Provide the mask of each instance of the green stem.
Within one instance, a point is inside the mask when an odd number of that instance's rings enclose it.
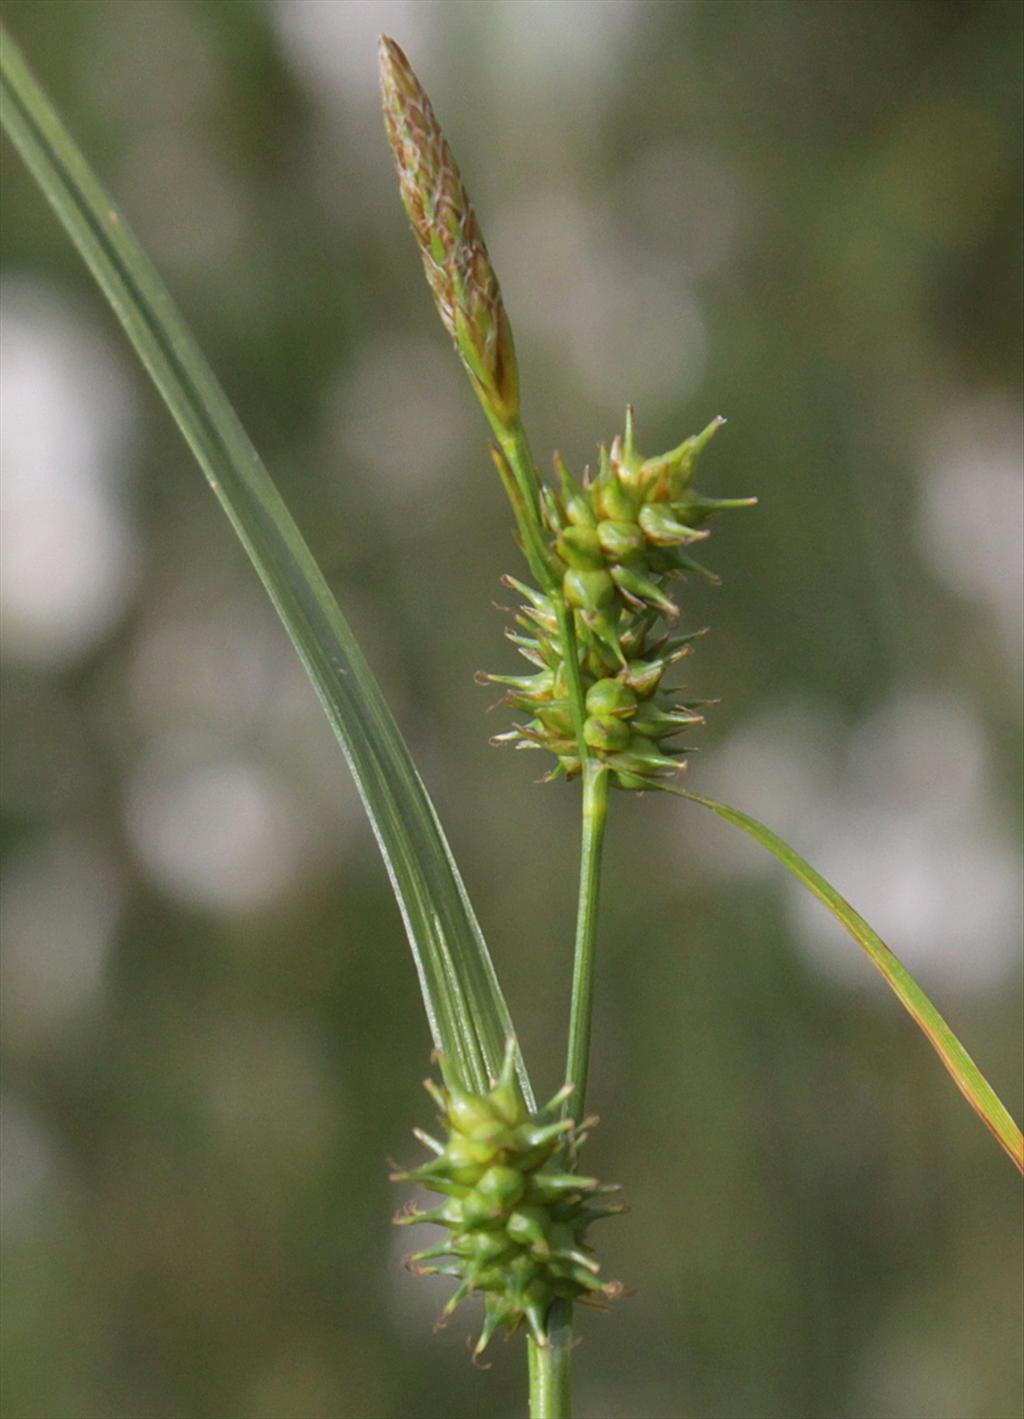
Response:
[[[559,575],[552,565],[547,547],[539,500],[539,478],[523,425],[517,420],[509,427],[496,421],[485,406],[485,410],[513,476],[517,496],[511,497],[523,542],[523,549],[532,572],[541,588],[551,599],[556,614],[575,737],[584,765],[590,758],[590,752],[584,740],[585,702],[573,613],[565,603]]]
[[[585,761],[583,769],[583,817],[579,893],[566,1072],[566,1079],[575,1086],[567,1105],[567,1111],[578,1124],[584,1116],[589,1059],[594,985],[594,954],[601,873],[601,855],[608,808],[608,770],[595,759]]]
[[[576,1086],[566,1105],[567,1114],[579,1125],[584,1115],[589,1059],[594,983],[594,954],[601,872],[601,857],[608,805],[609,771],[593,757],[583,763],[583,816],[580,879],[566,1072],[566,1078]],[[553,1304],[548,1317],[549,1346],[541,1348],[529,1341],[530,1419],[571,1419],[571,1358],[573,1342],[572,1305],[560,1299]]]
[[[540,510],[538,473],[521,422],[503,425],[487,412],[515,483],[510,493],[530,566],[545,592],[549,594],[556,610],[576,737],[582,764],[583,786],[583,819],[579,895],[575,944],[566,1077],[575,1087],[565,1111],[579,1123],[584,1115],[590,1044],[593,995],[593,967],[603,839],[608,807],[608,770],[589,751],[584,738],[585,701],[572,611],[565,601],[557,575],[548,556]]]
[[[549,593],[558,590],[558,579],[551,566],[546,549],[539,494],[540,480],[526,434],[521,422],[517,418],[512,425],[494,425],[498,440],[513,472],[515,480],[529,513],[529,524],[526,549],[528,560],[543,589]]]
[[[480,397],[503,457],[497,461],[516,517],[525,556],[538,585],[550,599],[556,615],[575,736],[582,767],[583,787],[583,817],[579,896],[574,956],[566,1077],[575,1086],[565,1112],[579,1125],[584,1115],[589,1058],[594,980],[594,955],[603,840],[608,808],[608,771],[589,749],[584,739],[585,699],[573,613],[564,598],[558,567],[552,563],[542,512],[538,472],[521,422],[501,423],[484,397]],[[572,1304],[565,1300],[555,1300],[548,1314],[549,1345],[541,1346],[528,1339],[530,1419],[571,1419]]]
[[[570,1304],[559,1300],[554,1302],[549,1313],[549,1331],[550,1343],[544,1347],[537,1346],[532,1339],[528,1341],[529,1365],[529,1407],[530,1419],[572,1419],[571,1388],[571,1359],[573,1342]]]
[[[561,643],[575,739],[581,761],[585,767],[596,764],[584,736],[584,728],[586,716],[585,695],[578,655],[573,611],[566,604],[559,589],[555,605]]]

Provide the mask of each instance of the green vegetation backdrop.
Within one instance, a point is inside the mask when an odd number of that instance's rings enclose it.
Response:
[[[1020,1118],[1021,447],[1020,8],[1013,0],[484,0],[7,0],[5,20],[165,275],[349,613],[436,797],[495,955],[541,1094],[559,1084],[574,900],[576,794],[532,785],[534,760],[489,749],[488,695],[471,678],[502,657],[499,573],[518,565],[480,418],[436,319],[398,200],[377,104],[375,34],[394,33],[429,87],[474,195],[515,326],[532,436],[579,467],[636,403],[643,442],[665,448],[721,412],[730,422],[705,459],[707,489],[758,493],[761,509],[721,527],[714,552],[725,586],[688,592],[687,621],[713,627],[687,669],[695,693],[719,695],[688,783],[754,811],[803,849],[902,955]],[[56,221],[5,146],[3,393],[4,1414],[10,1418],[350,1419],[516,1412],[522,1358],[497,1346],[488,1378],[468,1366],[463,1320],[430,1334],[445,1291],[403,1273],[385,1158],[414,1159],[429,1044],[398,915],[343,761],[282,630],[194,464]],[[611,1317],[583,1318],[577,1406],[587,1416],[1014,1419],[1020,1407],[1019,1183],[866,960],[754,847],[688,804],[620,798],[611,824],[590,1096],[602,1118],[587,1165],[626,1184],[634,1210],[601,1238],[605,1269],[638,1289]]]

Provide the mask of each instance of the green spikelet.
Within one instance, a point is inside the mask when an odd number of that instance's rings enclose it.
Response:
[[[670,594],[672,582],[690,572],[718,580],[683,550],[710,535],[704,524],[713,511],[754,505],[756,499],[709,499],[692,487],[698,457],[725,420],[718,419],[665,455],[645,459],[636,447],[633,411],[628,409],[624,436],[602,449],[598,472],[576,482],[556,455],[557,492],[545,488],[543,506],[551,557],[561,572],[561,595],[573,611],[586,708],[583,735],[587,752],[605,762],[619,788],[645,789],[685,766],[676,737],[688,726],[703,722],[695,701],[681,699],[663,684],[664,674],[690,650],[697,632],[668,636],[664,625],[675,631],[680,613]],[[509,636],[538,673],[523,677],[483,676],[484,680],[507,686],[506,703],[529,717],[492,742],[547,749],[559,760],[550,777],[577,775],[582,762],[566,700],[566,676],[552,599],[507,577],[506,582],[526,597],[516,622],[527,634]]]
[[[442,1088],[429,1079],[424,1084],[439,1107],[446,1140],[442,1143],[417,1129],[414,1134],[435,1155],[418,1169],[392,1174],[394,1181],[416,1182],[447,1199],[430,1211],[405,1210],[394,1219],[400,1225],[428,1221],[448,1228],[448,1238],[406,1259],[414,1273],[449,1275],[459,1283],[441,1314],[442,1324],[468,1295],[480,1293],[484,1302],[484,1323],[473,1354],[479,1356],[499,1328],[512,1334],[525,1324],[537,1345],[547,1346],[547,1312],[556,1298],[598,1305],[623,1293],[619,1283],[602,1282],[585,1235],[590,1222],[626,1210],[607,1199],[617,1189],[558,1167],[554,1156],[567,1147],[574,1154],[586,1135],[559,1114],[570,1088],[564,1087],[536,1114],[529,1113],[518,1090],[515,1075],[515,1041],[509,1040],[500,1076],[488,1094],[475,1097],[453,1086]]]

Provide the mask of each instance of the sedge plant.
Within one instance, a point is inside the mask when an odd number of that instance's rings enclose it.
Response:
[[[496,741],[547,756],[546,780],[564,780],[579,795],[581,824],[578,902],[563,1086],[538,1109],[498,976],[435,810],[364,655],[274,484],[156,272],[33,77],[14,42],[2,36],[3,125],[81,253],[178,423],[280,615],[347,758],[383,857],[411,947],[442,1081],[426,1085],[438,1109],[440,1137],[414,1130],[429,1157],[394,1178],[420,1184],[440,1199],[427,1211],[408,1201],[396,1219],[402,1226],[430,1220],[444,1228],[440,1241],[411,1255],[410,1269],[451,1276],[454,1286],[445,1317],[470,1295],[483,1297],[483,1321],[474,1356],[499,1332],[526,1335],[531,1416],[542,1419],[570,1416],[574,1306],[606,1305],[624,1289],[601,1274],[589,1227],[622,1210],[615,1187],[585,1174],[578,1157],[590,1126],[586,1106],[603,842],[614,793],[668,792],[703,807],[743,830],[775,856],[846,928],[920,1027],[963,1095],[1012,1160],[1024,1172],[1024,1139],[998,1097],[921,988],[863,918],[793,849],[750,815],[679,786],[689,732],[701,723],[704,705],[671,688],[673,667],[692,650],[699,632],[685,627],[675,592],[689,578],[715,578],[694,554],[720,513],[753,505],[755,498],[712,497],[696,488],[697,463],[724,421],[718,418],[665,454],[642,454],[631,409],[620,434],[578,478],[556,457],[553,482],[542,481],[524,430],[513,333],[494,270],[454,158],[424,90],[397,43],[379,42],[384,114],[404,202],[437,307],[492,431],[491,457],[512,509],[527,580],[505,578],[522,600],[509,636],[527,663],[527,673],[481,676],[500,687],[513,720]]]

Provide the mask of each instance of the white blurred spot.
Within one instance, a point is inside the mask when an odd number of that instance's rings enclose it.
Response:
[[[382,33],[391,35],[421,64],[429,51],[431,6],[423,0],[312,0],[278,0],[269,13],[281,37],[286,56],[311,88],[333,99],[363,101],[376,96],[378,84],[376,53],[378,36]]]
[[[53,1034],[91,1004],[99,990],[122,910],[123,894],[117,871],[102,849],[85,837],[63,833],[21,849],[11,859],[4,872],[0,917],[2,924],[2,1003],[5,1034],[12,1043],[28,1047]]]
[[[918,536],[936,574],[966,598],[987,608],[993,617],[1010,664],[1018,672],[1024,657],[1024,446],[1020,409],[1010,402],[995,398],[961,402],[953,407],[932,438],[924,458]]]
[[[590,79],[599,76],[604,65],[621,50],[631,34],[645,23],[645,7],[636,5],[636,0],[591,0],[583,7],[578,0],[516,0],[515,4],[499,4],[491,11],[499,27],[498,37],[490,52],[505,64],[512,60],[537,83],[554,73],[562,84],[568,75]],[[593,101],[600,101],[598,89]]]
[[[4,627],[3,654],[31,665],[60,665],[81,656],[112,626],[130,598],[136,574],[137,548],[135,532],[119,486],[133,420],[128,391],[120,367],[106,342],[51,290],[29,282],[9,280],[2,288],[0,459],[4,470],[0,490],[0,609]]]
[[[689,278],[708,275],[729,264],[735,254],[741,221],[750,207],[750,196],[723,156],[681,142],[637,150],[634,160],[618,180],[612,204],[618,214],[627,216],[637,243],[661,253]]]
[[[155,604],[150,605],[136,641],[129,676],[132,704],[143,730],[151,734],[188,724],[215,726],[222,732],[262,733],[275,706],[283,680],[291,678],[294,656],[283,630],[256,587],[240,592],[208,577],[204,571],[190,568],[186,576],[168,586]]]
[[[365,820],[361,804],[319,703],[280,624],[258,586],[236,587],[191,568],[147,605],[134,645],[127,678],[133,721],[147,743],[167,744],[167,737],[190,733],[204,741],[203,751],[191,750],[183,756],[187,762],[245,758],[248,745],[258,744],[260,762],[269,763],[288,786],[289,798],[301,803],[305,839],[303,871],[310,872],[336,862],[354,834],[364,835]]]
[[[330,398],[329,435],[340,467],[372,470],[374,490],[392,505],[397,520],[389,526],[389,536],[406,530],[413,538],[422,534],[425,518],[431,523],[443,518],[449,499],[438,495],[439,488],[453,476],[475,423],[454,355],[448,356],[446,335],[433,340],[386,335],[363,343],[355,368],[346,368]],[[343,495],[345,481],[336,479],[336,484]]]
[[[741,723],[719,748],[707,769],[708,792],[715,798],[733,804],[765,822],[784,839],[798,841],[808,820],[831,795],[841,769],[835,762],[835,748],[840,728],[828,704],[797,701],[766,706]],[[706,836],[701,859],[714,875],[724,878],[767,878],[778,872],[776,861],[741,832],[716,832]],[[690,834],[701,832],[705,825],[691,817]],[[685,852],[693,852],[688,841]]]
[[[487,225],[496,232],[491,246],[506,292],[515,291],[515,324],[534,340],[546,342],[551,358],[571,365],[596,402],[619,406],[626,398],[639,405],[667,400],[682,401],[701,382],[706,360],[706,337],[703,319],[681,263],[647,248],[620,245],[599,204],[565,190],[537,189],[517,194],[515,203],[500,207]]]
[[[229,911],[256,908],[275,900],[296,881],[310,846],[306,824],[285,787],[257,766],[234,758],[216,758],[200,753],[186,743],[171,741],[151,753],[138,768],[128,791],[127,820],[133,843],[153,879],[174,896],[212,910]]]
[[[701,383],[707,359],[706,329],[697,301],[683,279],[683,272],[672,260],[655,258],[615,248],[607,254],[601,272],[595,276],[593,325],[574,346],[574,356],[594,399],[611,405],[620,402],[623,388],[629,388],[631,402],[639,405],[684,402]]]
[[[849,738],[846,782],[810,810],[792,839],[824,877],[864,915],[908,968],[926,983],[955,990],[987,989],[1013,977],[1018,967],[1023,893],[1017,851],[1011,832],[998,819],[998,799],[986,781],[986,753],[981,725],[964,703],[921,695],[896,698],[882,707]],[[849,985],[875,991],[883,988],[867,958],[828,912],[792,879],[787,878],[790,907],[799,940],[815,964]]]

